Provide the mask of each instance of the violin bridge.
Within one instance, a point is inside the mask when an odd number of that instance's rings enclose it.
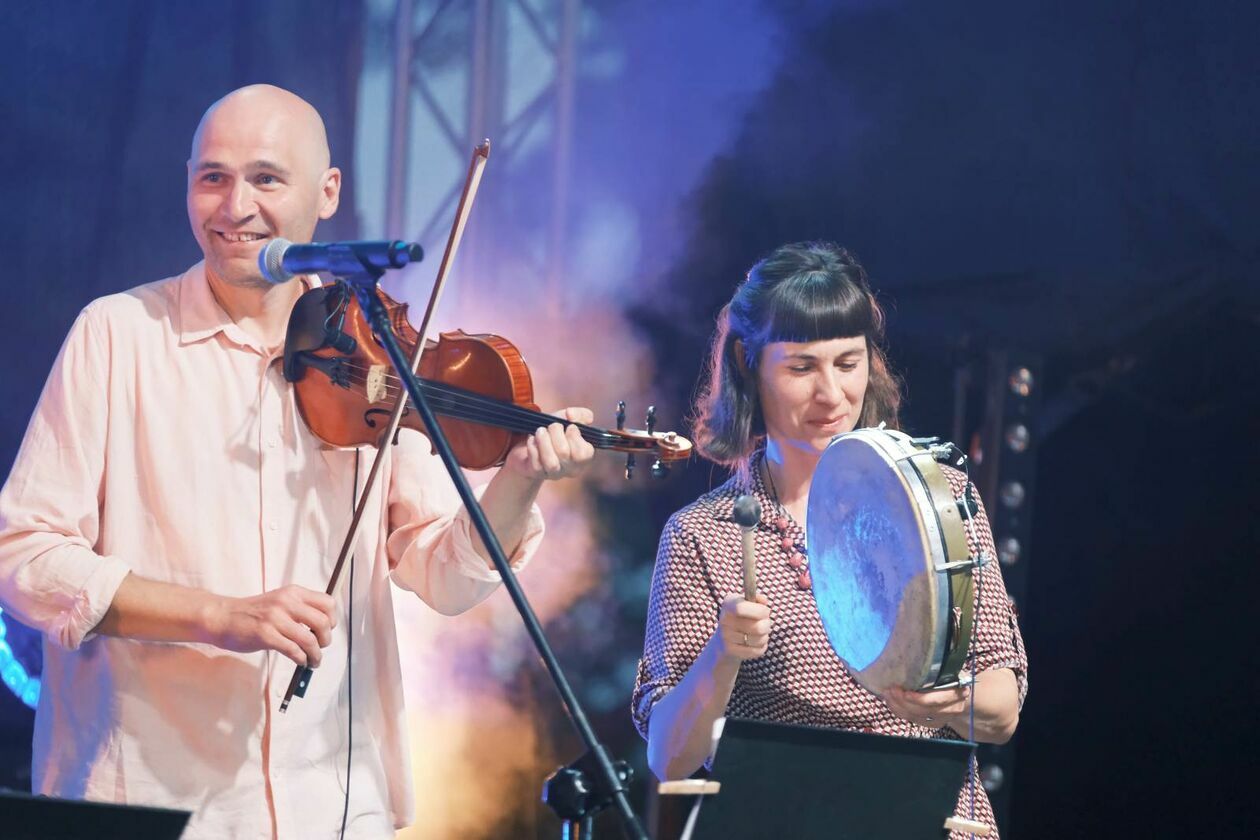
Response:
[[[370,403],[376,403],[385,401],[388,395],[387,383],[388,371],[387,367],[382,365],[372,365],[367,374],[365,385],[365,396]]]

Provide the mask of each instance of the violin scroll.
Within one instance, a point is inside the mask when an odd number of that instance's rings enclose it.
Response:
[[[632,479],[636,466],[635,452],[651,451],[655,456],[649,473],[655,480],[667,477],[671,463],[689,458],[693,447],[690,441],[674,432],[656,432],[656,410],[654,405],[648,407],[645,420],[645,431],[625,429],[626,407],[625,401],[618,401],[616,413],[616,429],[609,434],[622,436],[625,442],[622,446],[608,447],[627,452],[625,479]]]

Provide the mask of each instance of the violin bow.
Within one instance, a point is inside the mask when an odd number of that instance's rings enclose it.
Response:
[[[412,373],[416,373],[425,346],[428,328],[439,301],[465,229],[490,152],[490,140],[486,139],[473,150],[466,179],[446,246],[423,318],[418,330],[418,337],[410,364]],[[376,455],[359,496],[353,516],[326,589],[326,594],[336,597],[340,585],[342,570],[360,530],[360,525],[376,480],[389,448],[389,443],[397,432],[407,405],[406,389],[400,389],[399,396],[391,412],[389,421],[378,440]],[[313,671],[309,666],[297,666],[278,711],[285,713],[293,697],[304,695]]]

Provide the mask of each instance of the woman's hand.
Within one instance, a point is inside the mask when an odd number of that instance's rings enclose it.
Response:
[[[758,658],[766,653],[772,626],[768,599],[758,593],[756,601],[748,601],[741,595],[730,595],[722,603],[715,638],[719,643],[722,657],[743,661]]]
[[[887,689],[882,698],[894,713],[903,719],[928,728],[939,728],[950,724],[955,715],[966,715],[968,706],[968,691],[960,686],[922,692],[911,691],[895,686]]]
[[[742,595],[732,594],[720,606],[718,625],[680,682],[657,701],[653,709],[648,734],[648,762],[654,773],[662,780],[685,778],[702,765],[711,752],[713,724],[726,711],[742,662],[764,656],[772,629],[768,599],[759,594],[756,601],[746,601]]]
[[[974,722],[972,715],[972,692],[962,686],[919,692],[891,687],[881,697],[897,717],[928,728],[937,729],[947,726],[956,732],[980,742],[1002,744],[1009,740],[1018,725],[1019,711],[1018,685],[1013,671],[1006,667],[981,672],[977,675],[974,690]]]

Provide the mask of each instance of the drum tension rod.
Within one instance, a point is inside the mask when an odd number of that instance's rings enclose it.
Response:
[[[980,555],[970,556],[967,559],[938,565],[934,567],[935,571],[940,572],[947,572],[969,568],[978,568],[987,565],[991,560],[991,556],[986,552],[982,552]]]
[[[971,673],[961,673],[956,680],[948,683],[932,686],[933,690],[957,687],[969,687],[975,682],[975,678]]]
[[[968,458],[953,443],[941,446],[934,446],[929,449],[920,449],[903,454],[894,457],[894,461],[898,462],[908,460],[913,461],[920,458],[929,458],[938,463],[943,463],[962,470]]]

